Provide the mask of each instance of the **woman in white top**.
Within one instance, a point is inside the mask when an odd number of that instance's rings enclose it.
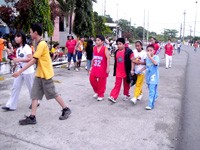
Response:
[[[135,74],[137,75],[137,79],[135,89],[134,96],[131,100],[135,105],[137,101],[137,100],[141,100],[143,95],[142,94],[142,89],[144,78],[145,71],[146,59],[147,55],[146,57],[146,51],[143,50],[143,45],[141,41],[136,41],[135,45],[136,49],[134,51],[133,49],[134,55],[134,61],[135,65],[134,70],[135,68]]]
[[[8,101],[4,107],[1,108],[10,111],[16,110],[19,96],[23,82],[25,81],[27,88],[28,86],[29,94],[31,94],[31,92],[34,76],[34,68],[35,67],[31,66],[18,77],[14,79],[13,87],[12,88],[11,95]],[[20,31],[16,33],[15,37],[15,41],[17,45],[16,56],[17,58],[12,59],[14,60],[14,61],[17,65],[17,70],[19,70],[25,66],[32,58],[32,51],[29,45],[26,44],[26,37],[24,32]],[[32,101],[31,102],[32,104]]]

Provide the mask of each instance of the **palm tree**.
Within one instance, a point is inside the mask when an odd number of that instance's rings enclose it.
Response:
[[[70,14],[70,25],[69,34],[71,34],[72,28],[72,17],[74,12],[78,5],[81,5],[78,3],[81,3],[77,0],[57,0],[60,5],[60,9],[64,12],[65,12],[65,16],[66,15]],[[97,0],[88,0],[86,1],[93,2],[97,2]],[[86,2],[82,0],[80,0],[83,2]]]

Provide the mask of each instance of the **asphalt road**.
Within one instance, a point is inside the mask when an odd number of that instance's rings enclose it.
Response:
[[[79,73],[72,70],[68,71],[67,69],[63,68],[54,69],[55,73],[54,80],[62,81],[59,83],[55,83],[57,91],[61,94],[66,104],[71,108],[72,112],[71,116],[67,120],[61,121],[57,120],[61,113],[61,109],[55,100],[47,101],[44,97],[37,111],[37,124],[28,126],[19,126],[18,121],[23,118],[23,114],[28,115],[30,114],[29,106],[30,102],[26,86],[23,86],[19,99],[17,111],[11,112],[6,112],[0,109],[0,149],[13,150],[20,150],[24,149],[37,150],[49,149],[64,150],[153,150],[172,150],[182,148],[183,144],[189,147],[190,145],[185,142],[189,133],[186,132],[188,126],[193,126],[193,122],[188,125],[187,121],[192,118],[187,111],[193,111],[196,117],[199,117],[197,101],[198,101],[198,88],[192,88],[192,91],[187,85],[194,84],[199,87],[197,80],[193,80],[200,74],[193,74],[194,70],[190,70],[194,76],[190,78],[192,82],[185,79],[185,73],[190,67],[189,63],[186,68],[187,62],[190,58],[186,52],[182,52],[173,56],[173,64],[171,69],[165,69],[165,59],[163,59],[163,50],[160,55],[160,65],[159,69],[160,73],[160,83],[158,87],[158,91],[159,97],[155,105],[155,109],[148,111],[144,109],[148,104],[148,91],[146,83],[144,81],[143,92],[144,95],[143,100],[134,105],[129,101],[123,101],[123,90],[122,88],[116,104],[113,104],[106,99],[114,86],[115,81],[115,77],[112,76],[113,72],[113,58],[111,58],[111,72],[107,82],[107,87],[105,95],[105,100],[101,102],[97,102],[92,96],[94,94],[89,82],[89,77],[83,68]],[[5,80],[0,82],[0,104],[5,104],[10,95],[13,79],[10,75],[5,75]],[[192,101],[195,103],[191,108],[183,108]],[[187,94],[183,95],[184,91],[196,92],[192,96]],[[132,97],[134,93],[134,86],[130,91]],[[196,63],[199,57],[191,61]],[[196,126],[200,123],[196,120],[194,120]],[[192,54],[195,58],[200,53]],[[200,132],[195,130],[194,136]],[[191,64],[192,68],[199,68]],[[184,83],[187,83],[186,87],[184,89]],[[190,48],[184,47],[186,51]],[[179,124],[184,124],[182,128]],[[186,75],[188,76],[188,70]]]
[[[200,60],[200,51],[198,48],[198,52],[194,52],[194,48],[192,47],[187,46],[183,46],[183,51],[187,53],[187,58],[188,56],[184,82],[183,82],[182,86],[183,93],[182,97],[181,118],[179,131],[178,138],[178,142],[177,149],[180,150],[199,150],[200,148]]]

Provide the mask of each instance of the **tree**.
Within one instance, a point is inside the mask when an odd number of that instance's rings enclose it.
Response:
[[[75,13],[75,16],[78,11],[75,12],[75,10],[76,8],[80,8],[80,5],[84,5],[80,3],[87,3],[89,4],[91,2],[97,2],[97,0],[65,0],[63,3],[63,0],[57,0],[59,3],[61,8],[65,13],[70,15],[70,24],[69,22],[70,26],[69,32],[71,35],[72,27],[72,18],[74,11]],[[84,12],[86,11],[88,10],[84,10]],[[79,20],[80,22],[80,19]]]
[[[113,32],[109,29],[109,27],[105,25],[106,20],[105,19],[103,16],[99,16],[97,12],[94,12],[94,30],[96,35],[104,35],[104,36],[111,33]]]
[[[110,17],[110,15],[106,15],[106,22],[109,23],[114,23],[113,18]]]
[[[75,11],[75,17],[73,30],[76,35],[81,36],[88,37],[94,34],[94,20],[92,6],[92,1],[86,0],[77,0],[76,7],[74,13]]]
[[[168,39],[172,39],[172,40],[176,39],[176,33],[177,35],[178,31],[174,29],[165,29],[164,32],[164,41],[167,41]]]
[[[53,26],[51,19],[51,12],[49,2],[49,0],[37,1],[39,0],[19,0],[21,1],[17,1],[17,2],[15,5],[16,8],[19,13],[18,17],[16,18],[15,23],[17,25],[19,25],[20,29],[24,30],[25,32],[29,32],[30,26],[33,23],[37,22],[42,24],[43,26],[43,32],[47,31],[48,35],[49,36],[53,34],[54,27]],[[30,10],[32,11],[29,11]]]

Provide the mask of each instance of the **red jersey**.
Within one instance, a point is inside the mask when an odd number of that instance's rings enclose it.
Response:
[[[165,50],[167,51],[164,53],[170,56],[172,56],[173,50],[173,46],[171,44],[167,44],[166,46],[165,44]]]
[[[119,50],[117,51],[116,58],[118,60],[114,60],[117,61],[116,73],[116,77],[124,78],[128,75],[126,75],[125,66],[125,61],[124,63],[125,57],[125,49],[121,51]],[[134,56],[133,52],[132,55],[131,54],[130,59]]]
[[[159,45],[156,43],[152,44],[148,44],[150,45],[153,45],[155,48],[154,56],[156,54],[158,49],[160,49]]]
[[[198,43],[196,43],[194,45],[196,49],[198,47]]]
[[[92,65],[91,75],[95,76],[96,77],[108,77],[108,73],[106,73],[107,67],[107,62],[106,53],[107,47],[103,46],[102,47],[100,51],[98,53],[97,48],[97,46],[95,46],[93,52],[93,67]]]
[[[73,53],[76,45],[77,43],[77,42],[74,38],[71,42],[71,40],[69,40],[66,42],[66,46],[68,49],[68,53]]]

